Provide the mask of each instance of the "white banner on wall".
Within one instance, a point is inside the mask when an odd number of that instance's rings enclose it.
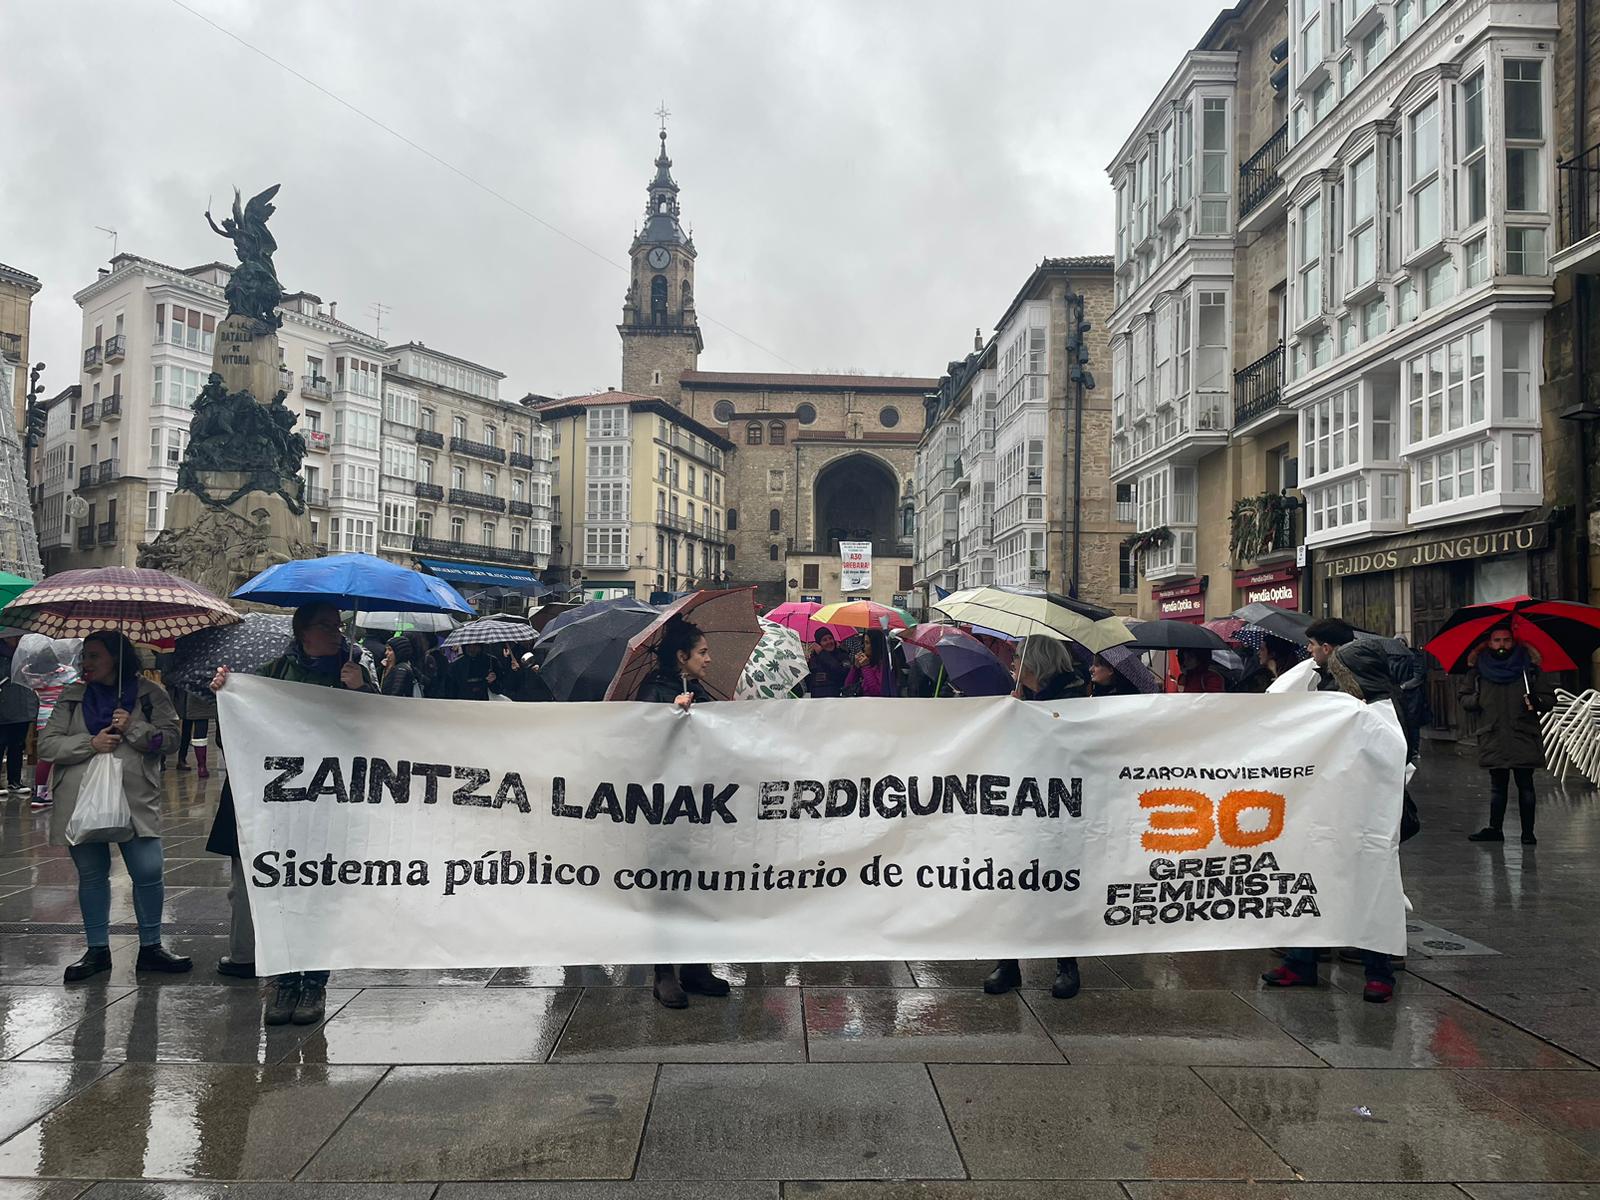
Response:
[[[841,592],[846,593],[871,590],[872,546],[871,541],[840,541],[841,561]]]
[[[380,697],[251,677],[234,677],[219,698],[262,973],[328,968],[411,968],[628,962],[970,959],[1335,944],[1404,952],[1404,911],[1397,848],[1405,746],[1390,705],[1366,707],[1347,695],[1146,696],[1026,703],[1009,698],[788,700],[675,707],[626,703],[514,705]]]

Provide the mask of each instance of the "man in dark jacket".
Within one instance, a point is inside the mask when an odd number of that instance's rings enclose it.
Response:
[[[1462,697],[1462,708],[1475,714],[1480,766],[1489,771],[1491,794],[1489,825],[1468,837],[1474,842],[1504,842],[1503,823],[1507,805],[1510,776],[1516,777],[1522,845],[1536,845],[1533,771],[1546,764],[1535,696],[1541,660],[1532,647],[1517,642],[1509,626],[1498,626],[1491,630],[1486,644],[1475,649],[1469,659],[1470,685]]]
[[[1352,626],[1336,617],[1313,622],[1306,630],[1307,642],[1319,673],[1318,691],[1345,691],[1369,704],[1393,700],[1394,693],[1387,666],[1387,653],[1376,639],[1357,640]],[[1313,948],[1293,948],[1285,951],[1283,965],[1262,975],[1262,981],[1274,987],[1318,986],[1318,951]],[[1386,1003],[1394,993],[1394,969],[1388,954],[1362,949],[1355,952],[1363,966],[1366,980],[1362,999],[1375,1003]]]
[[[12,659],[21,638],[13,636],[0,639],[0,750],[6,761],[6,786],[13,795],[26,796],[32,790],[23,783],[27,737],[38,712],[38,698],[31,689],[12,680]]]

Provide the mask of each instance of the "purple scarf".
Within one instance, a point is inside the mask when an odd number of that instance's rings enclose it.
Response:
[[[135,675],[123,681],[123,691],[120,699],[112,687],[92,682],[86,685],[82,706],[86,729],[92,737],[110,726],[113,713],[120,707],[132,714],[138,694],[140,677]]]
[[[1512,652],[1504,659],[1497,658],[1486,648],[1479,654],[1476,665],[1479,675],[1490,682],[1503,685],[1517,682],[1526,672],[1536,670],[1527,646],[1516,644]]]

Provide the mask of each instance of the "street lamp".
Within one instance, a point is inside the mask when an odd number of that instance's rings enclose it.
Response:
[[[40,378],[46,366],[42,361],[30,368],[28,389],[25,394],[24,464],[26,484],[31,491],[32,477],[33,451],[44,439],[48,415],[39,400],[45,390]]]

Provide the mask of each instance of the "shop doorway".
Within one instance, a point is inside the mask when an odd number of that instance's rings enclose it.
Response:
[[[1341,580],[1341,617],[1356,628],[1387,636],[1395,633],[1395,576],[1393,571],[1347,576]]]
[[[1457,608],[1473,600],[1473,565],[1469,562],[1416,567],[1411,571],[1412,611],[1411,646],[1420,648],[1437,633],[1444,622]],[[1433,715],[1433,731],[1445,735],[1459,735],[1463,729],[1463,714],[1459,704],[1457,681],[1445,673],[1436,660],[1430,659],[1429,700]]]

